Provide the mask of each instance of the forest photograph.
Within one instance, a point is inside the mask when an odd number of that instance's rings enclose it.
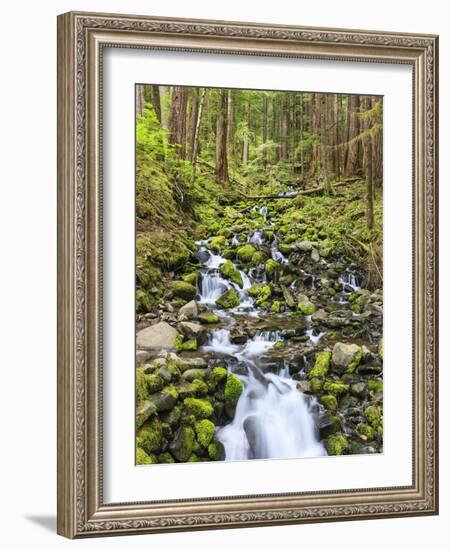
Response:
[[[135,147],[136,273],[135,460],[136,465],[265,459],[288,459],[383,453],[383,99],[379,96],[309,92],[210,88],[146,84],[135,85]]]

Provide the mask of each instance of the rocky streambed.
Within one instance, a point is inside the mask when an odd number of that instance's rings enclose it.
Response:
[[[367,290],[364,271],[325,242],[284,236],[278,229],[264,205],[256,213],[253,228],[233,227],[196,244],[197,269],[172,282],[158,308],[140,317],[137,324],[136,419],[138,464],[217,460],[311,457],[325,455],[374,453],[382,451],[383,372],[382,329],[382,290]]]

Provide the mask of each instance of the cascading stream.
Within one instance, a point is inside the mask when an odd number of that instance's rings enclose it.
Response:
[[[278,374],[270,373],[264,374],[259,367],[260,360],[281,339],[278,330],[260,330],[243,344],[233,344],[230,339],[230,328],[236,323],[235,314],[244,313],[249,316],[258,316],[260,312],[247,290],[254,284],[265,280],[265,272],[256,268],[251,269],[248,274],[234,266],[239,271],[243,283],[242,287],[223,277],[219,269],[227,260],[219,254],[212,253],[206,248],[207,241],[198,241],[199,252],[209,255],[203,263],[201,278],[198,284],[199,302],[208,305],[213,311],[217,309],[215,303],[222,293],[232,288],[237,291],[240,302],[239,306],[231,310],[220,310],[222,320],[228,328],[220,328],[211,333],[208,341],[202,349],[247,367],[247,375],[239,375],[244,384],[244,390],[238,401],[234,418],[231,423],[218,429],[217,436],[225,447],[225,460],[238,460],[264,458],[294,458],[319,456],[327,454],[316,432],[314,413],[314,399],[308,398],[297,389],[297,382],[290,377],[286,369]],[[277,241],[274,237],[270,246],[272,259],[282,262],[287,261],[277,247]],[[264,235],[262,231],[255,231],[249,235],[248,242],[258,245],[264,243]],[[307,333],[314,344],[321,336],[314,336],[309,324]],[[266,222],[268,213],[268,208],[264,206],[258,210]],[[233,235],[232,242],[239,242],[238,236]]]

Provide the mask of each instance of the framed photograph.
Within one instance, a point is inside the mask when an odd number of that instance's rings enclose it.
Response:
[[[438,514],[437,323],[437,185],[438,41],[437,36],[71,12],[58,17],[58,533],[70,538],[213,528],[222,528]]]

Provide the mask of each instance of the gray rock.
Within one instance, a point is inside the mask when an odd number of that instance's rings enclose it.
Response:
[[[157,411],[156,405],[152,401],[146,400],[140,404],[137,408],[136,413],[136,429],[137,429]]]
[[[207,335],[206,330],[204,326],[198,323],[188,322],[182,322],[178,323],[178,329],[181,334],[187,339],[195,339],[200,345],[204,343]]]
[[[183,372],[182,377],[185,380],[191,382],[196,379],[200,379],[204,380],[204,379],[206,375],[206,371],[203,369],[193,368],[195,369],[189,369]]]
[[[311,251],[313,247],[313,243],[310,241],[299,241],[295,243],[295,246],[296,250],[303,252]]]
[[[157,412],[162,412],[170,410],[173,408],[177,400],[172,394],[167,392],[163,390],[163,391],[156,393],[152,394],[150,398],[153,404],[155,405]]]
[[[311,252],[311,259],[316,263],[320,261],[320,255],[317,249],[313,248]]]
[[[311,320],[314,322],[321,322],[325,320],[329,317],[329,313],[324,310],[319,310],[312,315]]]
[[[167,322],[162,321],[154,325],[146,328],[137,333],[137,347],[143,349],[175,349],[175,343],[177,334],[177,330],[168,324]]]
[[[192,300],[180,308],[179,313],[179,317],[184,316],[187,320],[196,318],[198,315],[198,309],[197,304],[195,300]]]
[[[136,364],[144,363],[146,361],[151,357],[151,353],[147,352],[149,351],[141,350],[137,350],[136,355]]]
[[[334,345],[332,356],[332,364],[336,367],[338,371],[346,371],[349,367],[354,362],[358,363],[361,357],[361,349],[359,345],[353,344],[347,344],[339,342]],[[356,369],[357,365],[354,365]]]
[[[365,395],[367,386],[364,382],[359,382],[351,385],[350,390],[351,394],[356,396],[357,397],[362,397]]]
[[[307,380],[302,380],[298,382],[296,387],[297,387],[298,390],[303,393],[310,393],[311,391],[311,383]]]
[[[208,364],[207,364],[206,360],[201,357],[181,358],[177,356],[177,358],[175,361],[180,370],[183,372],[189,369],[199,368],[203,369],[207,368]]]

